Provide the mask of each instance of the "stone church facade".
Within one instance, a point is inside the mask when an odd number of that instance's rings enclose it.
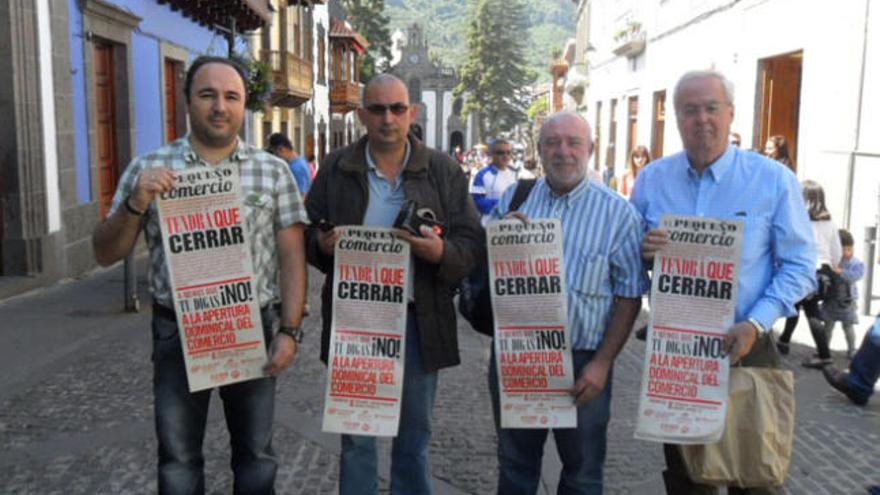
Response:
[[[409,90],[410,102],[418,107],[417,117],[413,125],[413,132],[420,136],[427,145],[450,153],[458,145],[464,150],[471,148],[476,142],[476,133],[472,115],[465,120],[461,118],[462,98],[453,98],[453,91],[458,83],[458,77],[454,70],[429,59],[428,44],[421,26],[414,24],[407,28],[405,32],[395,34],[394,52],[390,72],[405,82]]]

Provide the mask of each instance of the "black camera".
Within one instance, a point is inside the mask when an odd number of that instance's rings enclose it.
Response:
[[[421,236],[420,227],[424,225],[428,226],[431,230],[439,236],[444,237],[446,233],[446,228],[444,224],[438,221],[437,217],[433,210],[427,207],[419,206],[414,200],[407,200],[395,219],[393,227],[404,230],[416,236]]]

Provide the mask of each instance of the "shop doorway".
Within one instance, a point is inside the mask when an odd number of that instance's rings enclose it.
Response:
[[[798,131],[803,52],[798,51],[759,60],[758,75],[758,93],[753,148],[762,151],[767,140],[772,135],[783,135],[788,142],[789,154],[797,165]]]

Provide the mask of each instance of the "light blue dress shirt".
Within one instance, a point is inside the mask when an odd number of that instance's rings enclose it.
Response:
[[[390,179],[384,176],[377,168],[370,154],[370,147],[368,142],[365,149],[367,166],[368,202],[363,222],[363,226],[386,227],[392,227],[395,220],[406,200],[403,182],[403,171],[408,164],[411,153],[411,146],[407,139],[402,168],[394,179],[393,187]],[[411,256],[409,272],[409,289],[407,295],[408,301],[413,302],[415,266]]]
[[[648,289],[648,281],[641,263],[640,246],[644,231],[642,221],[635,209],[623,198],[603,185],[597,184],[586,178],[570,192],[561,196],[554,195],[544,179],[540,178],[519,210],[529,218],[556,218],[561,220],[563,239],[563,254],[567,295],[569,331],[573,350],[597,350],[609,325],[615,297],[638,298]],[[492,218],[497,219],[507,212],[516,187],[510,187],[502,196],[492,213]]]
[[[691,167],[685,151],[653,162],[638,174],[631,200],[646,222],[648,230],[657,228],[662,215],[666,213],[745,221],[745,228],[739,272],[738,295],[735,311],[735,322],[741,322],[753,318],[768,331],[778,318],[795,314],[794,304],[815,290],[816,249],[813,233],[796,176],[786,167],[756,153],[729,146],[726,152],[700,175]]]
[[[405,192],[403,186],[402,174],[409,161],[410,155],[410,145],[407,140],[403,164],[397,176],[393,178],[386,178],[377,168],[370,154],[370,147],[368,142],[365,150],[368,169],[367,173],[368,187],[368,203],[363,222],[363,226],[392,227],[395,219],[405,202]],[[394,181],[393,187],[390,179]]]

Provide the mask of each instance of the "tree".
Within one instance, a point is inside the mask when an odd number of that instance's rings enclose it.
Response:
[[[347,11],[349,21],[357,32],[364,36],[370,45],[361,60],[361,67],[360,74],[362,82],[366,82],[376,74],[387,70],[391,55],[391,36],[388,28],[389,20],[384,14],[385,4],[384,0],[341,0]]]
[[[524,121],[528,100],[527,86],[534,80],[534,75],[527,67],[525,56],[527,36],[527,14],[524,0],[472,0],[466,37],[466,56],[459,72],[460,82],[454,91],[455,98],[464,94],[463,117],[475,113],[480,139],[496,134],[502,130],[512,129],[516,124]]]
[[[533,100],[526,112],[529,122],[534,122],[537,118],[546,116],[549,112],[549,101],[548,96],[545,94]]]

